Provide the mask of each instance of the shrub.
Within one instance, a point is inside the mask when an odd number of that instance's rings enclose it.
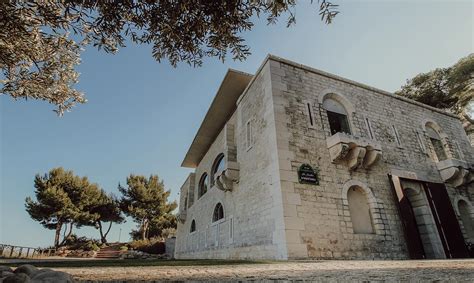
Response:
[[[97,251],[101,248],[99,248],[100,243],[98,240],[94,239],[90,239],[86,237],[77,237],[77,236],[73,234],[67,238],[64,245],[63,246],[70,250],[78,250],[93,251]]]
[[[123,246],[121,246],[120,249],[122,251],[127,251],[128,249],[129,248],[125,245]]]
[[[158,238],[152,238],[150,239],[142,240],[138,240],[132,241],[129,245],[131,249],[140,251],[145,252],[151,254],[164,254],[165,252],[165,243]]]
[[[87,242],[84,246],[83,244],[82,248],[83,250],[88,251],[99,251],[100,249],[98,245],[92,241]]]

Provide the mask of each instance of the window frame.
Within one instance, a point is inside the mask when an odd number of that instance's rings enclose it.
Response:
[[[304,109],[303,113],[305,113],[308,128],[312,129],[316,129],[316,118],[313,103],[309,100],[305,100],[301,102],[304,104]]]
[[[250,119],[246,122],[245,131],[245,137],[246,137],[245,141],[245,145],[246,151],[249,151],[253,146],[255,140],[254,137],[253,121],[254,120]]]
[[[201,177],[198,184],[198,199],[199,199],[204,195],[206,194],[209,189],[209,180],[206,181],[206,178],[209,179],[209,176],[207,172],[204,172],[201,176]],[[206,185],[206,190],[203,192],[202,188],[204,183],[208,183]]]
[[[394,124],[392,124],[391,127],[393,135],[394,135],[395,141],[398,147],[403,147],[400,137],[398,130]]]
[[[375,140],[376,140],[375,135],[375,133],[373,129],[372,124],[369,118],[367,117],[364,118],[368,132],[369,135],[368,135],[370,139]]]
[[[211,223],[215,225],[216,224],[218,224],[224,221],[225,221],[225,214],[224,207],[221,202],[218,202],[214,207],[213,213],[212,215],[212,219]],[[217,218],[219,217],[219,212],[222,211],[222,216],[221,218]],[[217,211],[217,217],[215,217],[216,215],[216,209]]]
[[[225,160],[225,154],[223,153],[219,153],[215,159],[211,168],[210,185],[211,188],[214,187],[216,180],[216,175],[218,172],[219,166],[222,161],[223,163],[223,170],[225,170],[225,165],[226,167]]]
[[[352,133],[351,129],[348,115],[335,112],[328,110],[326,110],[329,127],[330,135],[334,135],[338,133],[342,133],[350,135],[352,135]],[[330,121],[337,121],[338,123],[338,128],[340,128],[340,130],[333,129],[333,123]],[[343,129],[346,128],[346,130]]]
[[[190,232],[188,233],[192,234],[197,232],[196,223],[194,218],[191,222],[190,228]]]

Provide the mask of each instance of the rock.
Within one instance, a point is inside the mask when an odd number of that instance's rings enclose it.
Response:
[[[9,276],[3,279],[3,283],[27,283],[31,282],[30,278],[27,274],[23,273],[18,273],[11,276]]]
[[[42,268],[44,269],[39,269],[34,273],[31,275],[30,274],[30,278],[32,278],[36,276],[41,273],[54,271],[54,270],[47,268]]]
[[[10,267],[6,266],[0,266],[0,272],[6,272],[4,271],[9,272],[13,272],[13,271]]]
[[[29,276],[38,271],[38,270],[35,266],[27,264],[23,265],[22,265],[16,268],[14,272],[16,274],[22,273],[27,275]]]
[[[49,270],[47,271],[38,273],[31,278],[34,283],[39,282],[45,283],[48,282],[54,283],[52,282],[65,282],[63,283],[75,282],[73,278],[70,274],[64,272]]]
[[[6,277],[16,275],[12,272],[14,271],[1,271],[0,274],[0,278],[4,278]]]

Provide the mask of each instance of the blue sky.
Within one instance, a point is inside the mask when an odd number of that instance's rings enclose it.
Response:
[[[268,53],[282,57],[376,87],[394,92],[410,77],[437,67],[449,66],[473,51],[474,40],[473,3],[468,1],[334,1],[341,4],[340,13],[331,26],[323,25],[316,11],[316,5],[301,4],[296,8],[297,24],[287,29],[283,23],[268,27],[264,20],[258,20],[253,31],[243,34],[253,54],[244,62],[227,61],[223,63],[215,59],[206,59],[203,67],[193,68],[182,63],[175,69],[166,62],[158,63],[152,59],[150,47],[130,44],[115,55],[109,55],[89,47],[83,54],[82,63],[78,68],[81,74],[77,88],[86,93],[88,103],[77,107],[62,117],[57,117],[48,103],[34,101],[13,101],[10,97],[0,96],[0,167],[0,243],[28,246],[43,246],[53,244],[53,232],[45,229],[38,223],[30,219],[24,208],[24,198],[34,195],[33,180],[36,173],[45,173],[54,167],[62,166],[90,179],[108,191],[117,193],[117,185],[131,173],[148,175],[157,174],[163,179],[166,187],[172,191],[172,199],[176,199],[180,187],[190,170],[179,166],[208,108],[227,69],[232,68],[254,73]],[[135,224],[130,220],[125,224],[113,226],[108,240],[116,241],[122,228],[121,239],[125,240]],[[98,231],[84,227],[75,233],[98,238]]]

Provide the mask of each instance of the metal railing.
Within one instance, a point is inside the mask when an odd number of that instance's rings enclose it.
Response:
[[[39,248],[27,247],[11,245],[4,244],[0,244],[0,258],[39,258],[53,256],[56,254],[56,249],[52,248]]]

